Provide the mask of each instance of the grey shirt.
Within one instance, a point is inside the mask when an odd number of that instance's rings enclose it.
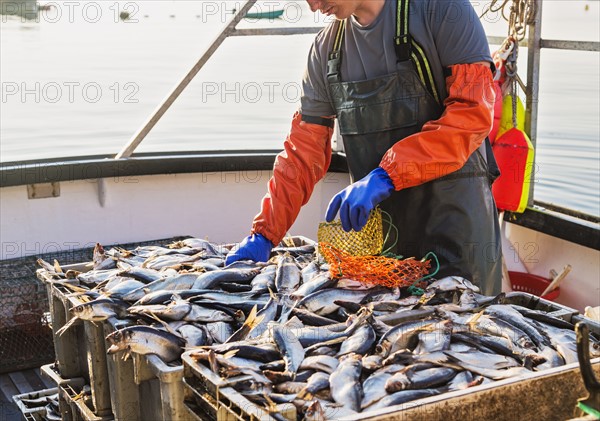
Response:
[[[432,69],[438,91],[442,99],[447,96],[443,68],[455,64],[461,64],[485,61],[492,63],[488,44],[485,33],[476,13],[468,0],[411,0],[409,14],[409,32],[415,40],[423,49]],[[341,81],[357,81],[370,79],[397,72],[397,60],[393,42],[396,32],[397,0],[386,0],[380,15],[369,26],[361,26],[352,15],[348,20],[342,52]],[[317,35],[309,53],[308,62],[303,80],[300,112],[305,115],[316,116],[331,116],[336,114],[330,98],[327,79],[327,63],[328,53],[332,50],[337,26],[334,21]]]

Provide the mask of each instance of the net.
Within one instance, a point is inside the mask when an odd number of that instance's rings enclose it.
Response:
[[[318,242],[330,245],[337,249],[354,256],[359,256],[376,255],[382,252],[384,242],[383,235],[382,212],[378,207],[372,211],[366,224],[360,231],[356,231],[352,230],[348,232],[344,231],[340,221],[326,222],[320,223],[318,229]]]
[[[389,287],[415,287],[424,288],[427,284],[424,280],[428,275],[431,264],[431,260],[417,260],[413,258],[400,259],[383,256],[355,256],[328,243],[319,243],[319,251],[330,266],[330,274],[336,278],[349,278],[365,284],[378,285]]]

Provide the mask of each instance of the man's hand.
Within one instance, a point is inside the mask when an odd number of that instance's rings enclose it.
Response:
[[[244,239],[242,242],[227,255],[225,263],[227,265],[239,260],[252,260],[256,262],[266,262],[269,258],[273,245],[270,241],[260,234],[252,234]]]
[[[382,168],[378,167],[362,179],[349,186],[333,197],[328,207],[326,215],[326,221],[331,222],[339,211],[342,227],[346,231],[354,230],[359,232],[367,222],[370,212],[381,202],[389,197],[394,190],[393,184],[389,176]]]

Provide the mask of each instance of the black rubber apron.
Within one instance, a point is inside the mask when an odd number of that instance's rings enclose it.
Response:
[[[399,234],[394,252],[403,256],[421,258],[431,251],[438,257],[441,266],[435,278],[453,275],[465,277],[480,286],[482,294],[495,295],[501,291],[501,251],[498,218],[490,187],[492,177],[483,154],[479,150],[473,153],[462,168],[441,178],[394,193],[380,206],[390,214]],[[333,51],[329,54],[328,77],[330,93],[336,111],[352,181],[360,179],[378,166],[384,154],[398,141],[421,130],[425,122],[439,118],[443,110],[419,75],[423,75],[411,51],[413,43],[408,32],[408,0],[399,0],[398,32],[395,41],[398,63],[396,73],[370,80],[342,83],[340,73],[345,22],[341,20]]]

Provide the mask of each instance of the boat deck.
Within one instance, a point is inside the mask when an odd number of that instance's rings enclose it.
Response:
[[[0,421],[18,421],[22,419],[20,411],[13,401],[12,396],[46,389],[56,387],[50,380],[46,379],[41,376],[39,368],[31,369],[8,373],[0,374]]]

